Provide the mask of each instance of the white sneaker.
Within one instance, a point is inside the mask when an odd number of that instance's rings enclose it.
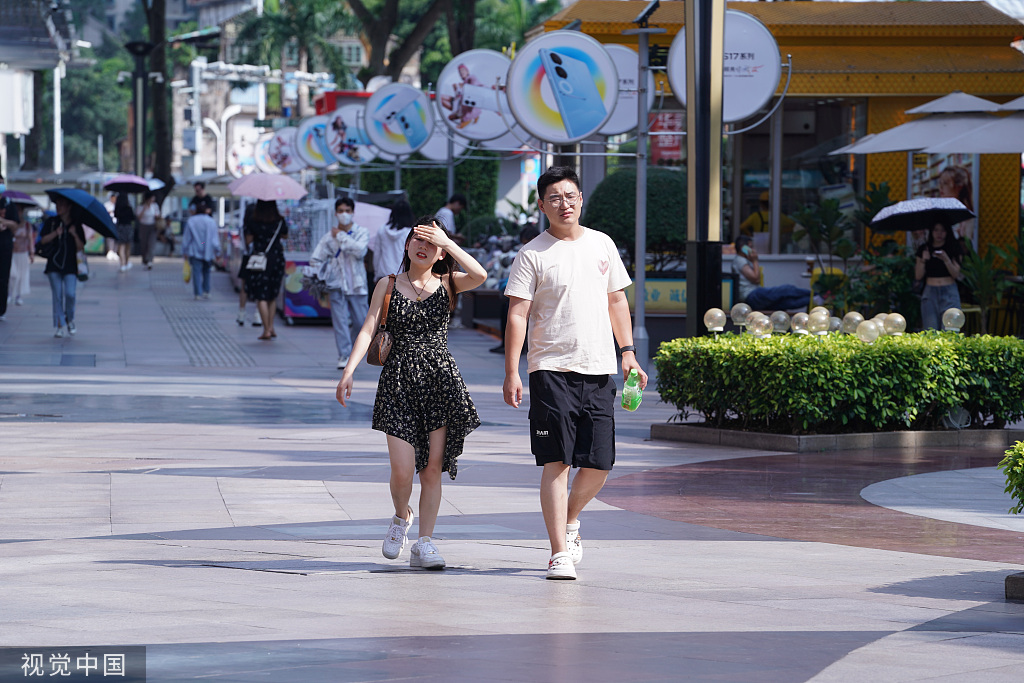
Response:
[[[67,324],[67,328],[68,332],[72,336],[76,334],[76,327],[73,321],[69,321]]]
[[[343,370],[347,365],[350,359],[349,355],[348,356],[340,357],[337,364],[337,368]]]
[[[445,562],[429,535],[421,538],[411,547],[410,567],[419,567],[429,569],[445,569]]]
[[[236,323],[240,326],[244,326],[245,322],[245,315],[244,311],[240,311],[237,316],[236,319]]]
[[[115,251],[108,251],[106,255],[106,259],[109,261],[116,261],[120,260],[118,255]]]
[[[547,571],[546,578],[556,580],[573,580],[577,579],[576,571],[568,552],[561,552],[554,555],[550,558]]]
[[[64,329],[63,327],[59,327],[55,329],[54,337],[57,338],[63,338],[65,335]]]
[[[394,515],[392,520],[382,546],[382,552],[385,557],[389,559],[396,559],[402,552],[408,540],[408,531],[411,527],[415,516],[411,508],[409,508],[409,520],[404,520]]]
[[[583,549],[582,540],[579,531],[580,525],[579,521],[573,525],[567,524],[566,529],[566,540],[568,551],[574,565],[578,565],[581,561],[583,556]]]
[[[133,266],[134,265],[130,262],[128,262],[125,266],[125,270],[130,270]]]
[[[23,305],[23,300],[20,296],[15,299],[15,305],[19,306]]]

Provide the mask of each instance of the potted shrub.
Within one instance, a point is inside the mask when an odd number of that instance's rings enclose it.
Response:
[[[1007,484],[1005,491],[1016,501],[1016,505],[1008,511],[1012,514],[1019,514],[1024,511],[1024,442],[1017,441],[1014,446],[1006,451],[1004,459],[999,463],[999,467],[1006,476]]]

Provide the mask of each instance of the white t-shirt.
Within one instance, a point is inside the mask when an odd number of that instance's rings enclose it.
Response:
[[[386,225],[380,227],[369,242],[369,249],[373,251],[374,278],[378,280],[391,274],[397,274],[403,260],[405,251],[405,241],[411,229],[411,227],[395,228]]]
[[[532,301],[529,319],[528,371],[546,370],[594,375],[616,374],[618,369],[609,312],[608,294],[626,288],[631,282],[613,241],[606,234],[583,227],[584,234],[574,241],[559,240],[546,231],[520,249],[511,268],[505,295]]]
[[[456,230],[455,219],[455,215],[453,211],[445,206],[437,211],[435,215],[440,221],[443,227],[447,229],[451,234],[455,234]]]

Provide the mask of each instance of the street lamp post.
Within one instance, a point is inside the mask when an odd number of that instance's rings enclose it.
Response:
[[[146,41],[133,41],[125,44],[125,48],[135,57],[135,70],[132,75],[133,81],[134,140],[133,147],[135,166],[135,175],[144,176],[145,142],[145,115],[147,84],[146,58],[154,49],[155,45]]]

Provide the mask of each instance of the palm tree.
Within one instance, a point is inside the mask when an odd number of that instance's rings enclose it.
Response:
[[[248,61],[254,61],[260,64],[275,65],[280,63],[280,54],[292,44],[297,50],[298,59],[297,70],[307,72],[312,68],[325,69],[334,74],[339,85],[347,85],[349,74],[340,48],[329,40],[338,33],[355,29],[358,25],[345,10],[345,4],[336,0],[288,0],[277,10],[267,9],[262,16],[250,15],[241,26],[236,38],[237,43],[248,50]],[[298,116],[311,115],[308,84],[300,84],[298,90]]]

